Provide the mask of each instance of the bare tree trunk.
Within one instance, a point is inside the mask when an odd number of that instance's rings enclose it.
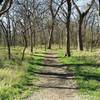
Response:
[[[93,45],[93,35],[94,31],[93,30],[95,19],[95,15],[94,15],[91,27],[91,51],[92,53]]]
[[[8,54],[8,58],[10,61],[11,57],[11,51],[9,38],[9,32],[4,25],[2,21],[1,21],[3,32],[5,33],[5,37],[7,46]]]
[[[59,35],[58,41],[59,45],[59,49],[61,49],[61,34],[59,32],[58,36]]]
[[[31,30],[31,41],[30,39],[31,43],[31,53],[33,53],[33,34]]]
[[[25,53],[27,46],[27,41],[26,32],[24,33],[23,31],[24,43],[25,45],[24,46],[23,53],[22,51],[22,56],[21,60],[23,61],[24,59]]]
[[[33,29],[34,41],[33,39],[34,43],[33,45],[35,48],[36,44],[36,33],[35,29]]]
[[[12,30],[13,34],[12,39],[12,44],[14,47],[15,49],[16,43],[16,27],[15,29],[16,25],[15,27],[12,21]]]
[[[10,61],[11,57],[11,32],[10,28],[11,30],[10,24],[9,11],[7,14],[7,23],[8,23],[7,27],[8,29],[7,30],[6,37],[8,49],[8,57]]]
[[[100,15],[100,0],[99,1],[99,17]]]
[[[82,51],[83,50],[83,46],[82,33],[82,28],[83,18],[84,17],[80,16],[79,23],[79,31],[77,37],[78,46],[78,50]]]
[[[30,41],[31,49],[31,53],[33,53],[33,33],[31,23],[31,21],[29,17],[29,21],[30,31]]]
[[[71,0],[67,1],[68,9],[68,13],[66,26],[67,30],[67,56],[70,57],[71,56],[70,51],[70,22],[71,10],[71,1],[69,1]]]
[[[49,0],[49,7],[52,17],[52,23],[50,32],[50,36],[48,49],[51,49],[52,41],[53,43],[53,33],[54,29],[55,19],[61,7],[64,3],[64,0],[61,0],[60,4],[59,4],[57,9],[54,10],[53,4],[53,0]]]
[[[27,41],[27,34],[26,33],[27,33],[27,25],[26,24],[27,23],[27,20],[26,19],[27,19],[26,17],[24,18],[24,26],[22,22],[19,23],[20,23],[23,29],[23,31],[21,31],[23,36],[23,43],[24,43],[24,48],[22,53],[22,58],[21,58],[22,61],[24,60],[25,52],[28,45],[28,41]],[[24,15],[25,16],[25,15]],[[29,29],[28,30],[29,30]]]
[[[61,45],[62,43],[62,49],[64,46],[64,32],[62,30],[61,38],[61,43],[62,41]]]
[[[95,0],[92,0],[90,5],[88,9],[86,11],[82,12],[81,11],[77,5],[74,0],[72,0],[72,1],[75,6],[75,7],[79,14],[80,19],[79,20],[79,30],[77,38],[78,46],[78,50],[83,51],[83,47],[82,34],[82,26],[84,17],[87,15],[91,8],[94,3]]]
[[[46,52],[47,47],[47,43],[45,31],[43,29],[44,41],[44,46]]]
[[[54,18],[52,21],[52,24],[50,32],[49,44],[48,49],[51,49],[51,46],[53,41],[53,37],[54,25]]]

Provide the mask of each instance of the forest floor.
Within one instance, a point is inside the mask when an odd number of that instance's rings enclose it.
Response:
[[[34,83],[36,86],[40,88],[39,91],[38,91],[31,95],[32,96],[27,99],[28,100],[82,100],[77,94],[78,90],[76,84],[75,77],[73,73],[68,71],[67,73],[66,68],[66,67],[57,60],[60,58],[58,58],[56,53],[47,52],[49,53],[45,53],[44,60],[43,64],[40,65],[43,66],[43,70],[40,72],[36,72],[37,76],[39,76],[39,81]]]
[[[34,53],[32,55],[30,52],[30,48],[27,48],[26,52],[25,53],[25,57],[24,61],[21,61],[21,57],[23,48],[21,47],[12,48],[12,59],[8,61],[7,54],[7,50],[3,47],[1,47],[0,52],[0,100],[15,100],[16,97],[16,100],[100,100],[100,49],[95,49],[91,52],[90,50],[88,51],[85,50],[81,52],[75,50],[71,50],[71,57],[66,57],[64,56],[65,50],[63,49],[57,49],[55,48],[51,50],[44,51],[44,49],[35,49]]]

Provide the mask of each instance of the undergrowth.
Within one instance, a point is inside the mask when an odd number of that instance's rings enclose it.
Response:
[[[8,60],[7,57],[7,51],[4,49],[0,49],[0,78],[0,100],[12,100],[16,99],[17,100],[21,100],[21,99],[26,97],[32,93],[33,91],[38,90],[38,88],[34,86],[34,81],[38,81],[38,77],[36,76],[34,72],[36,71],[40,71],[42,67],[39,66],[38,63],[42,63],[43,59],[43,58],[44,57],[40,56],[33,55],[39,53],[37,54],[43,55],[43,50],[35,50],[38,51],[33,53],[33,54],[28,53],[30,52],[28,48],[25,55],[25,60],[23,61],[20,60],[21,56],[20,58],[21,54],[22,48],[18,47],[17,48],[13,48],[12,50],[13,58],[12,60]]]
[[[77,88],[79,89],[81,95],[87,99],[85,100],[100,100],[100,62],[99,64],[100,60],[100,56],[98,51],[96,50],[92,52],[88,51],[85,51],[81,52],[73,50],[71,53],[73,55],[70,57],[69,58],[64,56],[64,52],[63,50],[59,50],[58,54],[59,58],[59,59],[61,62],[62,63],[66,65],[66,71],[69,72],[74,73],[75,77],[75,80],[77,84]]]

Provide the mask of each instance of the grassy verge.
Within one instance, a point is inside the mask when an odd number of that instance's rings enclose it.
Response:
[[[43,53],[42,54],[43,50],[36,50],[35,54],[42,55],[40,56],[35,55],[28,53],[30,52],[29,49],[27,49],[25,57],[25,60],[22,62],[20,61],[21,57],[20,58],[21,54],[22,48],[18,47],[17,48],[13,48],[12,51],[13,56],[13,60],[7,60],[7,52],[4,48],[0,49],[0,100],[14,100],[16,98],[17,100],[21,100],[21,99],[26,97],[32,93],[33,91],[37,90],[37,86],[36,88],[33,84],[35,80],[36,82],[38,79],[38,78],[35,74],[34,72],[36,71],[40,71],[41,69],[41,68],[38,63],[42,63],[43,61],[43,55],[42,57]]]
[[[81,95],[84,95],[82,96],[87,98],[83,100],[100,100],[100,56],[98,51],[97,50],[92,52],[87,51],[81,52],[73,51],[72,53],[72,57],[68,58],[69,57],[64,57],[64,52],[63,50],[59,50],[58,55],[59,53],[58,57],[59,55],[59,60],[64,64],[66,64],[66,71],[68,71],[74,73],[76,78],[75,79],[77,83],[77,85],[79,89]]]

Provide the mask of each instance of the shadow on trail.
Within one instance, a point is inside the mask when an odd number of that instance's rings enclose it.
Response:
[[[38,66],[38,65],[43,67],[46,68],[50,68],[50,67],[54,68],[55,71],[55,68],[64,68],[66,73],[54,72],[46,71],[48,72],[33,72],[36,74],[45,78],[49,77],[50,78],[60,79],[61,81],[64,80],[82,80],[83,82],[91,80],[95,80],[100,82],[100,74],[96,74],[92,72],[82,71],[82,68],[86,68],[89,67],[90,69],[93,68],[100,67],[100,66],[99,62],[97,65],[95,62],[91,61],[93,63],[88,63],[89,60],[91,60],[87,58],[87,59],[79,57],[77,58],[71,59],[71,63],[67,64],[62,64],[57,63],[56,59],[59,58],[63,58],[61,57],[51,56],[55,54],[53,52],[53,54],[51,53],[42,53],[45,55],[41,55],[37,54],[33,56],[43,57],[44,62],[42,63],[38,61],[33,63],[32,61],[31,64],[34,64]],[[92,90],[94,91],[98,88],[95,88],[89,85],[90,86],[83,85],[86,83],[80,83],[78,84],[82,84],[82,86],[78,86],[78,88],[76,86],[75,88],[71,87],[67,87],[53,86],[48,86],[48,84],[38,85],[38,87],[45,88],[49,88],[62,89],[80,89],[80,88],[89,90],[93,91]],[[77,62],[77,63],[74,62],[78,61]],[[80,62],[81,60],[82,62],[82,63]],[[91,58],[90,56],[89,58]],[[41,60],[40,58],[39,60]],[[77,76],[79,77],[76,77]]]
[[[68,79],[68,77],[73,77],[75,75],[73,73],[69,73],[65,74],[67,73],[62,73],[50,72],[35,72],[36,74],[48,76],[52,76],[64,79]]]
[[[49,55],[56,55],[58,53],[51,53],[45,52],[42,54]]]
[[[43,63],[36,63],[37,65],[40,65],[40,66],[47,66],[48,67],[49,66],[49,67],[80,67],[83,66],[86,67],[86,66],[90,66],[90,67],[100,67],[100,63],[96,64],[94,63],[94,64],[93,63],[83,63],[84,64],[76,63],[75,65],[73,62],[72,64],[52,64],[52,62],[54,62],[54,59],[62,58],[62,57],[57,57],[57,56],[49,56],[49,55],[55,55],[51,53],[42,53],[45,54],[45,55],[34,54],[34,56],[43,57],[43,59],[42,60],[45,60],[45,62],[48,62],[48,64],[46,63],[46,64],[43,64]],[[55,54],[56,54],[56,53]],[[47,55],[47,56],[46,55]],[[79,58],[78,59],[79,59]],[[80,59],[81,59],[81,58]]]
[[[53,59],[56,58],[54,59],[58,58],[62,58],[60,57],[58,57],[54,56],[56,57],[50,56],[43,55],[35,54],[33,55],[35,56],[48,58],[49,60],[49,58]]]
[[[51,72],[35,72],[35,74],[37,74],[41,76],[42,74],[42,77],[46,78],[50,77],[48,78],[52,80],[50,80],[45,84],[41,83],[37,85],[36,86],[40,88],[45,88],[49,89],[47,88],[54,89],[61,89],[59,90],[65,89],[69,89],[76,90],[79,88],[75,86],[67,86],[63,85],[65,86],[60,86],[60,83],[61,85],[63,81],[69,80],[73,80],[77,79],[75,78],[73,73],[65,73]],[[55,79],[56,86],[52,83],[51,83],[53,78],[54,81]],[[58,82],[56,81],[59,80]]]
[[[61,89],[74,89],[72,90],[76,89],[74,90],[80,89],[76,87],[77,88],[73,87],[63,87],[59,86],[61,87],[55,86],[47,86],[43,85],[45,86],[41,85],[37,85],[37,87],[44,88],[48,88]]]
[[[49,64],[39,63],[35,63],[36,65],[49,67],[54,67],[58,68],[63,67],[88,67],[86,66],[95,67],[100,67],[100,64],[87,64],[89,63],[85,64]],[[51,60],[50,60],[51,62],[53,61]],[[49,61],[49,60],[48,59],[48,61]]]

